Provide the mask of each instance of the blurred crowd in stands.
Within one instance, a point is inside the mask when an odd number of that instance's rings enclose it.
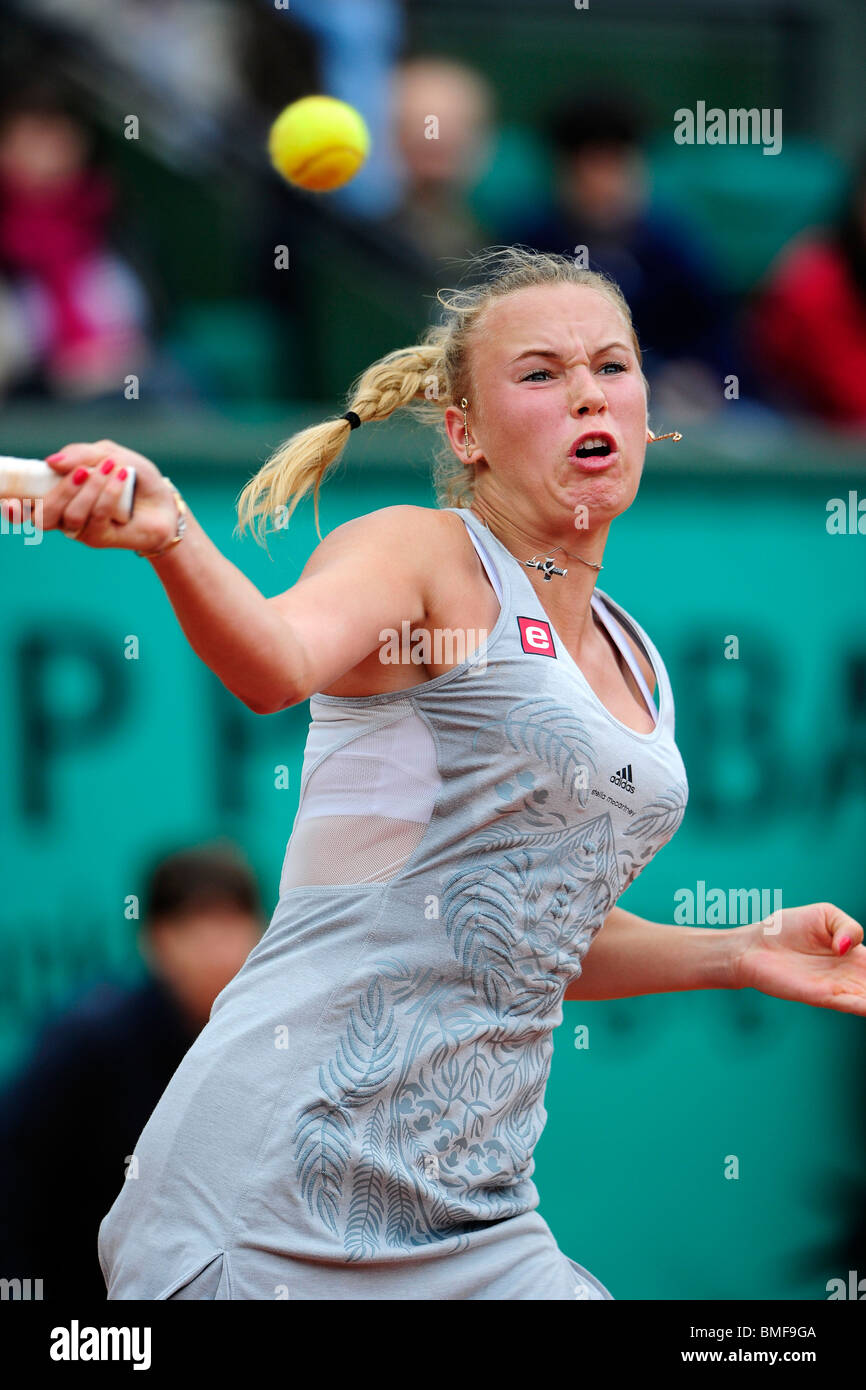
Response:
[[[659,133],[636,103],[599,90],[556,98],[532,129],[503,131],[497,93],[487,75],[456,57],[409,51],[405,8],[396,0],[294,0],[286,9],[262,0],[29,0],[18,41],[52,36],[36,81],[7,71],[0,98],[0,396],[97,400],[115,395],[128,373],[147,374],[151,397],[208,394],[173,351],[164,329],[172,316],[160,267],[126,207],[116,169],[123,141],[108,150],[103,128],[123,107],[87,98],[74,74],[89,56],[107,94],[126,92],[153,100],[153,154],[201,181],[239,157],[258,173],[236,213],[245,223],[250,265],[236,291],[290,322],[299,340],[318,305],[298,284],[269,274],[274,244],[289,239],[297,216],[321,218],[342,229],[347,249],[364,244],[401,272],[400,293],[426,311],[436,286],[455,282],[455,261],[486,245],[515,243],[586,258],[619,282],[632,308],[656,410],[679,421],[710,419],[725,408],[724,384],[736,376],[739,396],[770,417],[805,419],[866,433],[866,153],[847,170],[847,185],[819,219],[783,243],[751,285],[733,285],[717,250],[686,209],[654,191],[652,149]],[[331,195],[304,195],[281,182],[262,156],[267,126],[284,104],[313,91],[326,91],[359,107],[372,130],[372,156],[355,181]],[[503,163],[502,148],[520,149],[549,174],[536,194]],[[287,380],[285,396],[316,395],[316,380]],[[775,178],[785,153],[762,161],[767,181]]]

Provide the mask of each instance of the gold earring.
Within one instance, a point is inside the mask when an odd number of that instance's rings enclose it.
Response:
[[[655,435],[650,430],[650,438],[648,442],[658,442],[665,439],[671,439],[675,442],[680,441],[683,437],[681,433],[675,432],[659,436]]]
[[[468,402],[465,397],[461,399],[461,406],[463,410],[464,422],[464,449],[467,455],[467,458],[471,456],[472,449],[470,448],[468,438],[468,429],[467,414]]]

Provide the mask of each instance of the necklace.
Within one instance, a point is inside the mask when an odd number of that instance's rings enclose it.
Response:
[[[603,565],[589,561],[580,556],[567,551],[564,547],[560,546],[547,554],[540,560],[538,551],[531,559],[519,561],[525,567],[538,569],[542,572],[545,580],[549,582],[554,575],[563,577],[567,575],[568,570],[557,567],[553,557],[561,551],[571,558],[578,560],[598,572],[603,569]],[[513,529],[523,535],[527,535],[518,527],[512,523]],[[482,516],[480,519],[487,529],[491,529]]]

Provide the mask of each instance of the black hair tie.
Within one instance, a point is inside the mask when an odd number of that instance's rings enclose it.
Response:
[[[345,413],[341,418],[345,419],[349,422],[351,430],[360,426],[362,422],[359,416],[354,412],[350,410]]]

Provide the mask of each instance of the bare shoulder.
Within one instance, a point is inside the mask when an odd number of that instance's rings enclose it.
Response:
[[[468,602],[472,608],[472,579],[467,542],[458,518],[440,509],[398,503],[351,519],[332,529],[311,554],[297,582],[286,593],[268,601],[289,621],[308,658],[304,689],[346,698],[407,689],[441,673],[440,669],[413,664],[408,672],[402,663],[383,662],[381,648],[390,633],[407,622],[413,635],[434,626],[454,626]]]
[[[440,510],[408,504],[396,504],[374,510],[341,523],[328,532],[312,553],[307,563],[310,573],[317,560],[330,560],[344,551],[357,552],[358,547],[372,551],[381,548],[384,555],[398,555],[402,558],[423,555],[426,546],[438,542],[442,531]]]
[[[355,565],[369,560],[380,571],[415,576],[425,594],[452,565],[467,564],[465,529],[457,516],[438,507],[427,507],[411,504],[394,504],[352,518],[329,531],[309,557],[299,578],[304,579],[349,557]]]

